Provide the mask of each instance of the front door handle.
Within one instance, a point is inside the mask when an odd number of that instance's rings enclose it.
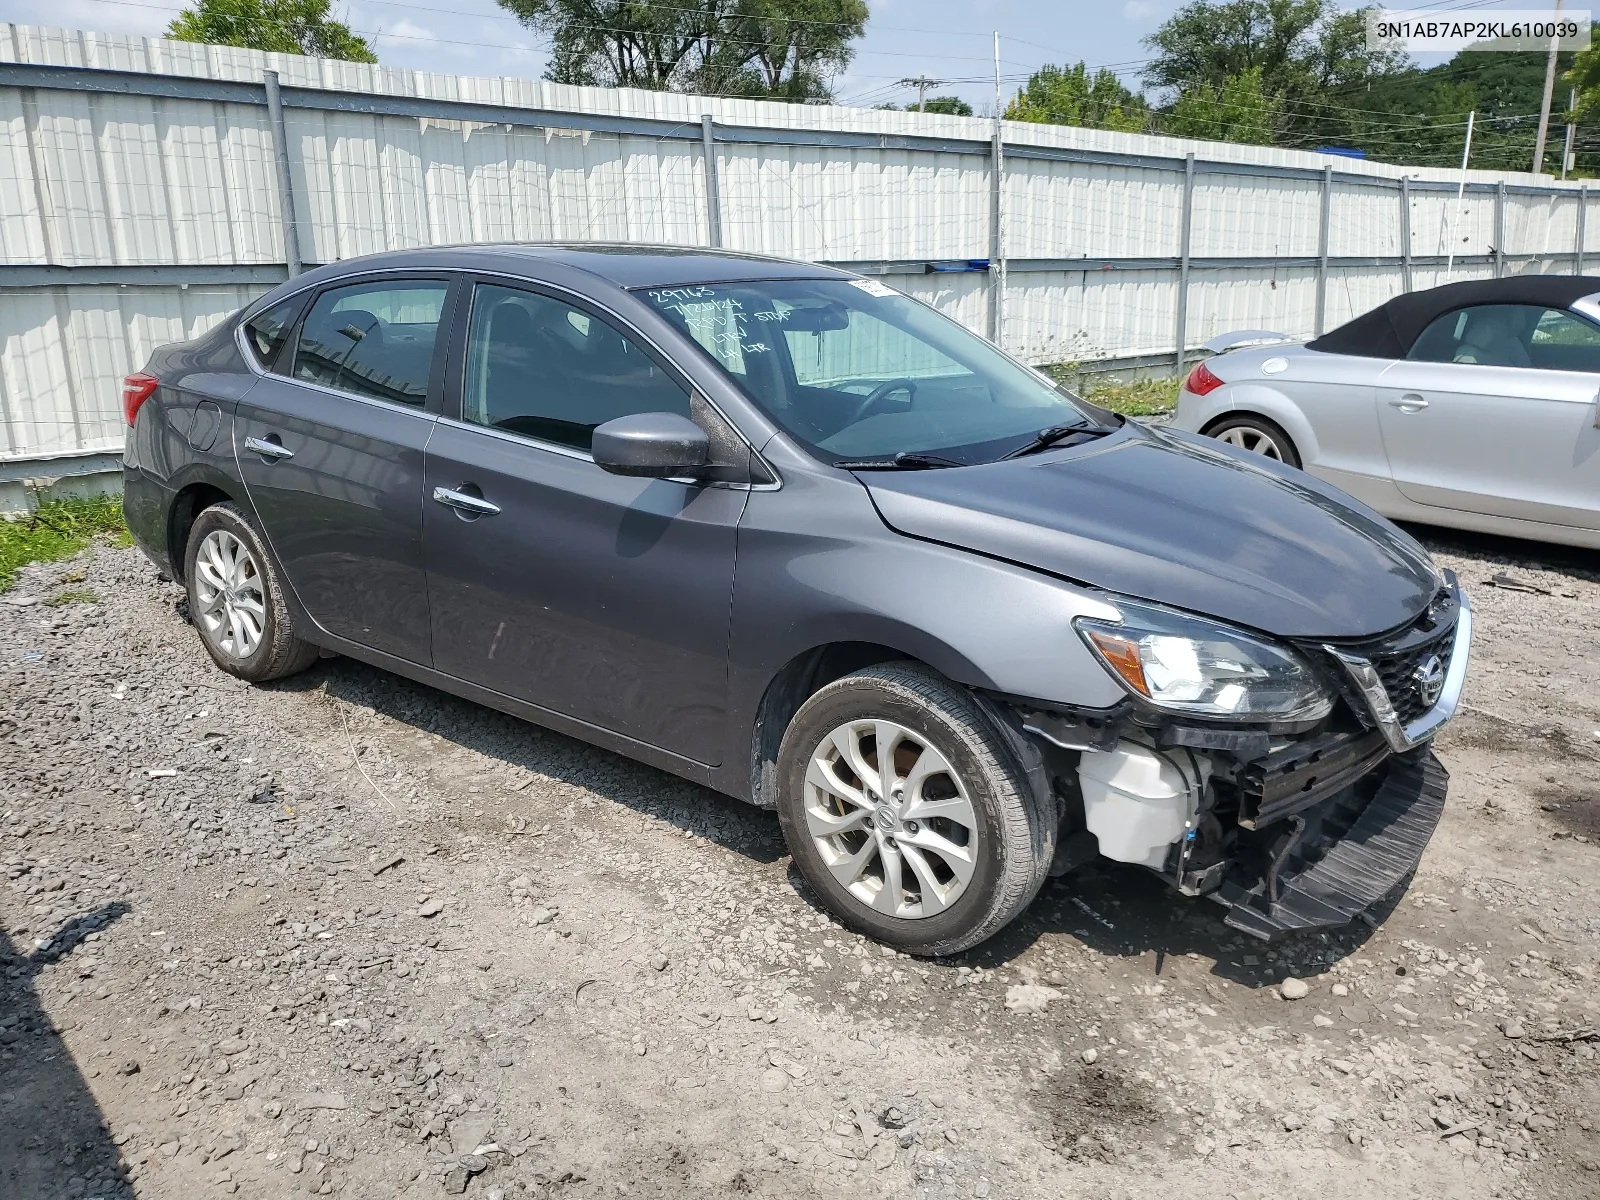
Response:
[[[1400,397],[1389,402],[1392,407],[1407,413],[1414,413],[1425,409],[1429,406],[1429,402],[1421,396],[1416,394],[1405,394]]]
[[[436,486],[431,497],[437,502],[455,509],[459,512],[473,516],[493,516],[501,511],[500,507],[485,499],[465,492]]]
[[[246,449],[267,459],[276,461],[289,459],[293,457],[293,452],[286,448],[278,440],[265,440],[252,437],[247,437],[243,443]]]

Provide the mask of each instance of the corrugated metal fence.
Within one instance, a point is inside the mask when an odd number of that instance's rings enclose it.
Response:
[[[1452,252],[1454,276],[1580,269],[1597,236],[1586,224],[1587,188],[1522,176],[1470,171],[1461,204],[1456,171],[1410,170],[1317,154],[1007,122],[1001,148],[989,120],[572,87],[525,80],[458,77],[159,40],[0,24],[0,479],[69,471],[62,459],[114,455],[122,442],[118,381],[159,343],[195,336],[297,268],[387,249],[490,240],[593,239],[711,245],[830,262],[884,277],[1036,363],[1158,363],[1227,329],[1261,326],[1309,336],[1410,287],[1442,282]]]

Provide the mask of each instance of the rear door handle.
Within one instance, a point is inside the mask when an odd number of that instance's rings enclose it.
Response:
[[[254,437],[247,437],[243,443],[246,449],[268,459],[275,460],[285,460],[294,457],[293,452],[282,445],[280,441],[259,439]]]
[[[1391,406],[1404,412],[1413,413],[1421,411],[1429,406],[1429,402],[1421,396],[1416,394],[1405,394],[1398,398],[1389,401]]]
[[[480,497],[456,490],[436,486],[431,496],[435,501],[464,513],[476,516],[493,516],[501,511],[500,507]]]

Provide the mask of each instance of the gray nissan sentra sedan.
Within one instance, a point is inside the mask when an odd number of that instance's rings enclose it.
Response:
[[[884,943],[920,954],[948,954],[985,940],[1022,911],[1046,879],[1100,856],[1153,871],[1181,893],[1219,901],[1227,924],[1261,938],[1344,924],[1403,888],[1441,815],[1447,778],[1429,743],[1457,706],[1470,650],[1470,609],[1457,581],[1383,518],[1314,477],[1205,438],[1133,424],[1076,398],[945,317],[875,281],[817,265],[698,250],[582,244],[429,249],[351,260],[294,278],[197,341],[165,347],[127,381],[126,517],[142,549],[187,587],[191,619],[218,667],[251,682],[285,677],[330,651],[358,658],[776,810],[798,868],[839,919]]]

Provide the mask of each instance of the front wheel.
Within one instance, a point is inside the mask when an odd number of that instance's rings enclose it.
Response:
[[[1251,416],[1234,416],[1225,418],[1207,429],[1206,434],[1227,444],[1297,468],[1301,467],[1301,460],[1292,440],[1280,426],[1264,418]]]
[[[784,736],[778,759],[780,824],[797,867],[835,915],[858,932],[903,951],[924,955],[956,954],[989,938],[1021,912],[1041,887],[1052,858],[1055,824],[999,729],[970,693],[921,665],[891,662],[847,676],[822,688],[801,707]]]

